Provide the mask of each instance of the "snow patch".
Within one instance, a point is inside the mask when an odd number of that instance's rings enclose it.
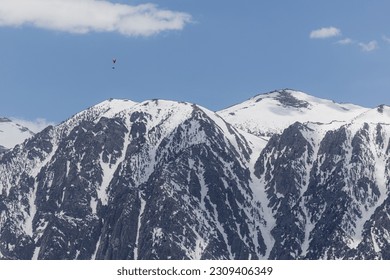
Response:
[[[100,155],[100,164],[102,171],[102,181],[101,185],[97,188],[97,194],[98,198],[102,203],[103,205],[107,205],[109,197],[108,196],[108,188],[111,181],[115,172],[120,164],[125,160],[127,148],[130,142],[129,138],[130,136],[128,132],[124,137],[124,143],[122,148],[121,157],[117,159],[117,160],[114,165],[110,164],[110,159],[106,164],[103,160],[103,151]]]
[[[139,243],[140,233],[141,223],[143,215],[145,209],[146,201],[143,199],[141,194],[139,194],[140,202],[141,200],[140,212],[138,218],[137,229],[135,246],[134,251],[134,260],[136,260],[138,259],[139,249]]]

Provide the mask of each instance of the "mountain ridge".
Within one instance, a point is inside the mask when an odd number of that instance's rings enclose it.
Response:
[[[348,117],[327,123],[321,117],[304,122],[288,121],[286,127],[265,137],[243,131],[237,123],[227,121],[221,114],[191,103],[162,100],[149,100],[137,103],[129,100],[108,99],[77,114],[58,125],[49,127],[0,156],[0,258],[7,259],[340,259],[386,259],[390,256],[387,247],[390,242],[386,237],[390,230],[388,195],[390,178],[388,157],[390,149],[389,107],[385,106],[369,109],[353,105],[342,106],[324,101],[326,105],[332,104],[330,112],[346,113]],[[271,105],[281,110],[292,110],[292,116],[300,111],[304,116],[310,107],[320,108],[319,99],[300,93],[275,91],[266,97],[256,96],[255,105],[271,98]]]

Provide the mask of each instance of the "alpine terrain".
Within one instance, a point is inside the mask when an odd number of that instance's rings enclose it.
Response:
[[[35,134],[32,129],[18,123],[8,118],[4,117],[0,117],[0,153],[13,147],[17,144],[21,143],[28,138],[33,136]]]
[[[367,259],[390,259],[390,199],[389,195],[390,165],[390,107],[383,105],[371,109],[349,104],[341,104],[311,96],[301,92],[286,89],[258,95],[242,103],[217,112],[190,103],[161,100],[150,100],[139,103],[128,100],[110,99],[85,110],[56,126],[50,126],[0,155],[0,259]]]

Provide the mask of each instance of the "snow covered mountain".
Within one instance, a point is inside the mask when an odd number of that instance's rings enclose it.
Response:
[[[388,259],[389,231],[389,194],[390,108],[386,106],[381,106],[375,109],[369,110],[342,127],[323,133],[317,123],[304,125],[296,123],[284,130],[282,134],[273,136],[261,154],[255,166],[255,173],[266,190],[273,211],[276,215],[276,226],[271,230],[276,242],[269,256],[273,259],[286,258],[331,259],[348,258],[371,259]]]
[[[4,117],[0,117],[0,152],[1,152],[14,147],[16,145],[21,143],[26,139],[33,136],[35,134],[30,129],[9,119]]]
[[[251,189],[250,174],[247,165],[253,145],[242,135],[213,112],[192,104],[158,100],[136,103],[129,101],[109,100],[76,115],[56,127],[49,127],[30,140],[5,154],[1,160],[0,172],[7,175],[0,179],[1,192],[0,251],[3,258],[78,259],[188,259],[211,258],[223,259],[242,258],[258,258],[264,255],[266,250],[261,229],[263,225],[259,206],[254,199]]]
[[[127,100],[111,99],[85,110],[56,126],[51,126],[0,156],[0,258],[7,259],[340,259],[390,259],[390,200],[389,196],[390,174],[390,107],[382,105],[372,110],[352,105],[342,105],[312,97],[302,93],[285,90],[257,97],[228,109],[215,113],[197,105],[183,102],[153,100],[137,103]],[[277,121],[272,125],[270,114],[274,114]],[[260,104],[262,109],[246,113]],[[317,116],[320,110],[328,116]]]
[[[280,133],[287,127],[295,122],[299,122],[303,123],[310,122],[314,122],[331,125],[334,128],[339,127],[369,109],[351,104],[339,104],[330,100],[322,99],[294,90],[285,89],[258,95],[244,102],[225,109],[218,112],[226,121],[232,124],[237,128],[244,130],[250,133],[268,138],[276,133]]]

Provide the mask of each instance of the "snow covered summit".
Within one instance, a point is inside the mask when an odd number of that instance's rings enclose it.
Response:
[[[15,122],[8,118],[2,117],[0,117],[0,152],[14,147],[16,145],[21,143],[26,139],[34,135],[34,132],[33,132],[28,128],[16,122]]]
[[[236,127],[258,136],[269,137],[276,133],[281,133],[283,129],[296,122],[306,123],[307,122],[314,122],[323,124],[336,123],[340,123],[340,126],[351,120],[369,109],[359,106],[351,104],[340,104],[333,101],[319,98],[301,92],[288,89],[284,89],[264,94],[260,94],[253,97],[248,100],[220,111],[218,113],[228,122]]]

